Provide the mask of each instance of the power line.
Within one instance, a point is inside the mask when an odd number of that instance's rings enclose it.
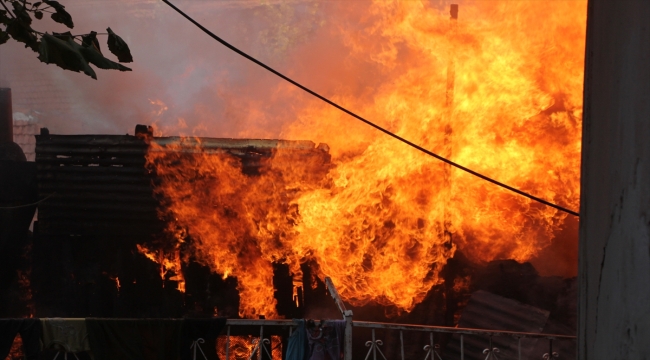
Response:
[[[161,0],[208,35],[229,49],[263,68],[306,92],[349,115],[402,142],[414,148],[439,160],[482,179],[509,190],[518,194],[556,209],[579,217],[579,213],[550,202],[503,183],[488,177],[454,162],[428,150],[366,119],[328,99],[321,95],[286,76],[227,42],[203,26],[167,0]]]
[[[29,207],[33,206],[45,201],[55,194],[56,193],[52,193],[42,199],[32,203],[14,206],[0,207],[0,210],[11,209],[15,209]]]

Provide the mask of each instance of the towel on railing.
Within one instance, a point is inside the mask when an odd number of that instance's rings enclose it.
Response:
[[[86,323],[91,350],[96,360],[176,360],[180,357],[179,344],[182,320],[162,319],[135,319],[134,320],[87,318]]]
[[[305,326],[305,319],[294,319],[298,324],[296,328],[292,333],[288,340],[287,347],[286,356],[286,360],[305,360],[308,358],[309,350],[309,343],[307,337]]]
[[[219,360],[216,349],[216,339],[226,324],[226,318],[213,318],[195,319],[187,318],[182,320],[181,343],[180,347],[182,360],[200,359]]]
[[[28,318],[26,319],[0,319],[0,359],[5,359],[8,355],[14,340],[17,334],[20,334],[23,343],[25,354],[25,358],[28,360],[33,360],[38,359],[40,348],[41,326],[39,319]]]
[[[41,318],[43,347],[46,349],[53,348],[62,351],[75,353],[90,350],[87,333],[85,319],[48,318]]]
[[[309,343],[310,351],[309,360],[338,360],[343,359],[344,341],[344,337],[346,324],[346,320],[323,320],[320,325],[307,326],[306,332]]]

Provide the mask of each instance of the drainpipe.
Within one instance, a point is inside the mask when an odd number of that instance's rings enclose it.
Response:
[[[0,160],[26,161],[26,157],[19,145],[13,142],[13,118],[12,105],[11,88],[0,88]]]
[[[13,142],[13,126],[12,111],[11,88],[0,88],[0,143],[6,143]]]

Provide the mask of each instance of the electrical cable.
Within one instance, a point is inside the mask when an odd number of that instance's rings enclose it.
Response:
[[[56,193],[52,193],[50,194],[44,198],[36,202],[28,204],[14,206],[4,207],[0,207],[0,210],[9,209],[14,209],[28,207],[33,206],[45,201]]]
[[[295,86],[330,105],[378,130],[420,151],[452,166],[464,171],[484,180],[538,202],[575,216],[580,217],[579,213],[535,196],[486,176],[454,162],[428,150],[366,119],[328,99],[321,95],[286,76],[227,42],[203,26],[174,5],[168,0],[161,0],[200,29],[215,40],[236,53]]]

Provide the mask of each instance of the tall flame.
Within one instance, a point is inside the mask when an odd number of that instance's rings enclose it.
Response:
[[[153,145],[147,159],[162,180],[156,191],[164,197],[163,212],[173,222],[169,229],[182,229],[191,236],[194,257],[224,276],[237,276],[243,316],[276,316],[271,261],[288,263],[295,275],[300,273],[299,264],[312,258],[318,265],[319,277],[330,276],[344,299],[355,305],[377,302],[407,312],[423,299],[430,287],[443,282],[438,273],[458,249],[478,263],[504,257],[526,262],[550,244],[567,215],[461,172],[373,130],[350,124],[354,120],[321,103],[304,101],[295,121],[285,128],[284,138],[306,138],[330,144],[333,156],[331,168],[279,148],[257,177],[242,174],[240,161],[228,155],[197,150],[192,157]],[[339,29],[352,57],[372,62],[382,79],[369,96],[366,88],[360,94],[346,93],[332,98],[408,139],[500,181],[569,208],[578,209],[583,62],[587,1],[521,2],[506,1],[463,4],[460,19],[454,27],[447,14],[419,1],[398,2],[374,1],[361,31]]]

